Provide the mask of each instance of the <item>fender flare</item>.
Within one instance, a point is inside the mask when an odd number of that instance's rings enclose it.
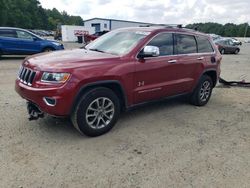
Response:
[[[128,107],[127,96],[124,88],[120,82],[121,81],[115,80],[104,80],[102,81],[97,81],[86,84],[80,87],[80,88],[77,92],[73,101],[72,106],[71,104],[70,114],[74,111],[75,107],[77,104],[79,100],[82,95],[82,94],[86,92],[94,87],[100,86],[101,87],[105,87],[105,85],[114,84],[118,85],[122,95],[125,107],[126,110]]]

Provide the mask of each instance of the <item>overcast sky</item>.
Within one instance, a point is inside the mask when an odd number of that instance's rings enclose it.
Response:
[[[71,15],[80,15],[84,20],[96,17],[129,20],[142,22],[159,23],[176,24],[180,23],[185,24],[199,22],[206,22],[231,23],[243,23],[247,22],[250,23],[250,0],[39,0],[44,8],[56,8],[60,11],[64,10]]]

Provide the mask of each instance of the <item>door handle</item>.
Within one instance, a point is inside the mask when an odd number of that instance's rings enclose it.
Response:
[[[178,61],[176,60],[169,60],[168,63],[176,63]]]
[[[198,58],[196,59],[198,60],[204,60],[204,57],[200,57]]]

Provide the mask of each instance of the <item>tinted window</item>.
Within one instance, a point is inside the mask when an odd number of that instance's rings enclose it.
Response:
[[[234,44],[232,40],[228,40],[228,44],[232,46]]]
[[[173,34],[169,33],[163,33],[161,34],[160,34],[153,38],[147,45],[153,46],[157,46],[159,48],[160,52],[160,56],[169,55],[173,55]]]
[[[9,30],[11,29],[7,30],[9,29],[2,29],[4,30],[0,30],[0,36],[3,37],[9,37],[16,38],[17,36],[16,37],[16,32],[13,30]]]
[[[182,54],[197,53],[197,49],[196,42],[194,36],[182,34],[177,34],[175,35],[176,37],[175,36],[176,43],[175,41],[176,45],[176,54]]]
[[[198,52],[201,53],[207,53],[212,52],[214,51],[209,41],[206,37],[198,36],[197,38],[196,36],[198,47]]]
[[[27,32],[23,31],[16,31],[17,33],[18,38],[23,39],[33,40],[33,36]]]

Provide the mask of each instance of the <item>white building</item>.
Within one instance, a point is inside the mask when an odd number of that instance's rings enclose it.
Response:
[[[119,20],[113,19],[97,18],[93,18],[84,21],[84,25],[87,30],[91,30],[93,27],[95,32],[107,30],[111,30],[126,27],[137,27],[150,24],[151,23],[137,22],[133,21]],[[91,31],[90,34],[92,34]]]
[[[126,27],[135,27],[144,26],[150,24],[150,23],[139,22],[122,20],[111,19],[97,18],[93,18],[84,21],[84,26],[66,25],[62,25],[61,27],[62,37],[62,41],[67,42],[73,42],[77,41],[77,36],[79,33],[83,33],[86,32],[90,34],[93,34],[100,31],[109,31],[115,29]]]

